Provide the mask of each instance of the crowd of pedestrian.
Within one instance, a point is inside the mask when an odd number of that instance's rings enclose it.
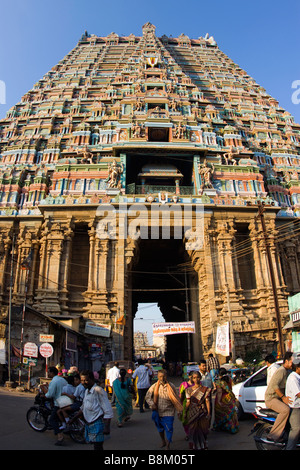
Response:
[[[208,449],[209,431],[223,431],[233,434],[237,433],[239,429],[236,398],[232,390],[232,382],[229,371],[221,367],[217,358],[210,354],[207,361],[203,359],[199,362],[198,370],[190,370],[187,380],[182,381],[178,389],[168,379],[167,369],[158,370],[156,381],[151,364],[140,360],[135,370],[131,372],[119,367],[119,363],[115,362],[106,375],[112,392],[110,397],[104,384],[99,382],[99,375],[89,371],[83,371],[79,374],[76,369],[67,377],[59,376],[57,368],[49,368],[50,384],[45,393],[46,397],[53,400],[54,406],[50,421],[57,440],[55,445],[64,445],[64,431],[73,420],[82,417],[85,423],[85,440],[94,444],[94,450],[102,450],[105,438],[110,435],[110,424],[115,415],[118,428],[123,426],[132,416],[134,403],[138,403],[139,411],[144,414],[146,408],[152,411],[152,420],[160,436],[162,448],[169,450],[172,442],[175,415],[177,415],[183,426],[183,434],[189,449],[200,450]],[[266,405],[279,413],[272,432],[272,438],[279,439],[289,416],[292,427],[288,449],[294,448],[299,435],[300,365],[296,365],[295,372],[289,375],[293,362],[291,353],[287,353],[280,368],[274,359],[268,355],[265,360],[268,366],[268,386],[266,396]],[[69,402],[63,401],[69,398]],[[73,412],[77,412],[74,418]]]

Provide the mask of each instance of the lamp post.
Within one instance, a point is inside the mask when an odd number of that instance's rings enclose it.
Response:
[[[23,347],[24,327],[25,321],[26,301],[27,295],[28,281],[31,262],[32,253],[30,251],[30,254],[25,258],[21,264],[21,269],[26,271],[25,280],[25,285],[24,300],[22,312],[21,336],[20,349],[20,359],[19,378],[19,387],[21,384],[22,364],[23,360]]]

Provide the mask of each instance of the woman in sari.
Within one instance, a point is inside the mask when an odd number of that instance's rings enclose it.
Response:
[[[180,417],[180,419],[183,425],[184,431],[186,435],[185,440],[189,441],[189,428],[187,424],[186,423],[187,419],[186,400],[186,389],[193,386],[194,384],[192,378],[193,371],[190,371],[189,374],[188,380],[181,383],[179,390],[180,399],[183,406],[183,411]]]
[[[124,422],[128,421],[133,412],[132,401],[132,380],[129,378],[126,379],[126,370],[121,368],[120,373],[120,377],[113,382],[113,387],[115,395],[115,400],[117,413],[117,417],[118,427],[122,427]]]
[[[195,385],[186,389],[186,394],[187,424],[189,427],[189,435],[194,445],[194,450],[208,450],[207,437],[209,432],[210,418],[210,401],[211,389],[202,385],[201,382],[200,372],[194,371],[192,375],[192,379]]]
[[[236,399],[234,394],[232,391],[232,385],[231,380],[225,368],[221,368],[219,374],[219,378],[214,382],[217,388],[215,404],[215,417],[213,429],[216,430],[227,431],[233,434],[238,433],[239,426],[236,407]]]

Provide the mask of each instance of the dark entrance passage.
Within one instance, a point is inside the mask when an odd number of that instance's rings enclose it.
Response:
[[[139,260],[132,272],[132,298],[133,312],[137,311],[138,304],[145,303],[157,303],[165,322],[182,322],[191,320],[187,316],[186,302],[187,302],[186,278],[185,265],[188,261],[184,246],[182,240],[177,240],[173,239],[165,240],[140,240],[139,249]],[[189,343],[187,334],[166,335],[167,340],[166,361],[176,361],[188,362],[188,355]]]

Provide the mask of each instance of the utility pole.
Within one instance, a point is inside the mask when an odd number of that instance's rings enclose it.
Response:
[[[269,242],[265,223],[264,214],[264,203],[258,202],[258,210],[263,232],[265,243],[269,270],[274,300],[274,305],[275,309],[277,326],[278,338],[281,355],[283,359],[285,349],[284,348],[284,344],[283,339],[281,322],[280,311],[277,293],[275,278],[274,269],[271,255]]]
[[[10,278],[9,299],[8,325],[8,382],[11,383],[11,334],[12,312],[12,296],[13,280],[14,260],[15,238],[15,231],[13,231],[12,243],[11,254],[11,261]]]
[[[187,273],[185,268],[185,294],[186,302],[185,300],[186,308],[186,320],[188,323],[189,319],[189,306],[188,293],[187,288],[188,290],[187,281]],[[187,337],[188,355],[188,360],[190,363],[191,359],[191,350],[190,339],[190,335],[191,334],[187,333]]]
[[[22,367],[23,359],[23,353],[24,339],[23,341],[24,335],[25,316],[26,308],[27,293],[28,285],[29,273],[31,265],[32,252],[30,252],[30,253],[26,259],[21,263],[21,268],[22,270],[26,270],[25,281],[25,290],[23,307],[22,312],[21,336],[20,349],[20,358],[19,379],[19,387],[21,384]]]
[[[236,358],[235,347],[234,332],[232,318],[232,314],[230,300],[230,295],[229,286],[227,280],[227,276],[225,259],[224,252],[223,255],[224,272],[225,280],[225,285],[227,301],[228,314],[229,328],[230,338],[231,350],[232,360],[234,363]]]

